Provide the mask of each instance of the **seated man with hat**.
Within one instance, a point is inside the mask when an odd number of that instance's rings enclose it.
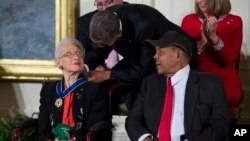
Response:
[[[182,141],[186,140],[191,141],[220,141],[226,138],[229,132],[229,126],[230,120],[228,112],[224,89],[221,80],[212,74],[203,73],[190,69],[189,62],[192,55],[191,48],[195,46],[191,40],[181,33],[174,31],[168,31],[159,40],[147,40],[147,42],[156,48],[156,53],[154,57],[158,74],[151,75],[145,78],[142,83],[136,100],[126,120],[126,130],[129,136],[132,141]]]

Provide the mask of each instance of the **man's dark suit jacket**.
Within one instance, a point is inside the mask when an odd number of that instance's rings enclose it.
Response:
[[[184,110],[184,127],[185,133],[184,137],[189,141],[220,141],[228,135],[229,129],[229,123],[230,121],[227,106],[225,95],[224,91],[223,86],[220,80],[214,76],[209,74],[201,73],[191,70],[189,76],[187,83],[185,95]],[[132,141],[137,141],[140,136],[146,133],[150,133],[153,137],[155,141],[159,140],[158,139],[158,129],[165,98],[166,82],[166,77],[159,75],[155,74],[146,78],[143,82],[137,99],[132,110],[129,114],[126,120],[126,129],[128,134]]]
[[[72,92],[74,93],[73,100],[73,114],[75,125],[74,129],[77,141],[85,141],[85,134],[88,129],[94,124],[98,122],[107,120],[105,98],[105,94],[104,90],[100,84],[94,84],[90,82],[87,82],[79,86]],[[51,136],[52,130],[58,124],[62,122],[63,109],[64,105],[57,107],[55,106],[55,102],[59,97],[56,92],[56,86],[57,82],[51,82],[45,85],[42,89],[40,95],[40,100],[38,128],[38,141],[45,141],[46,136]],[[64,85],[64,78],[62,83]]]
[[[161,37],[166,31],[175,30],[173,31],[184,32],[181,28],[168,20],[158,11],[150,6],[139,4],[127,4],[123,5],[117,5],[110,7],[106,9],[117,13],[121,21],[122,27],[122,36],[117,40],[113,46],[113,49],[117,51],[121,55],[125,58],[117,64],[112,70],[112,77],[120,82],[121,85],[130,85],[139,84],[143,78],[145,76],[156,72],[155,66],[155,62],[153,58],[155,53],[155,49],[149,45],[145,43],[145,40],[150,39],[157,39]],[[89,27],[89,21],[85,20],[84,22],[84,16],[79,19],[77,39],[81,41],[86,48],[86,52],[85,63],[92,69],[104,62],[112,48],[106,48],[98,49],[95,44],[92,43],[89,37],[89,30],[82,27]],[[85,19],[90,18],[96,12],[93,12],[86,15]],[[194,50],[194,57],[196,53]]]
[[[89,52],[94,48],[92,47],[96,47],[92,42],[89,35],[89,27],[90,21],[93,15],[97,12],[99,11],[97,10],[90,12],[84,15],[79,17],[77,21],[77,25],[76,29],[77,27],[76,34],[76,39],[81,42],[84,46],[85,50],[85,54],[89,54],[87,53]]]

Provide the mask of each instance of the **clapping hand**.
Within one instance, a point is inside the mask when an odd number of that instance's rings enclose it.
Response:
[[[202,35],[203,33],[202,37],[204,35],[208,42],[208,43],[213,44],[215,39],[219,39],[218,38],[216,34],[217,20],[215,16],[207,16],[204,20],[202,26]]]

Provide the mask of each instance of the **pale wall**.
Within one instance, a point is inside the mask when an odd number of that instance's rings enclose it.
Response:
[[[14,82],[0,82],[0,116],[8,116],[19,113],[30,115],[34,112],[38,112],[39,102],[39,94],[41,87],[41,83],[28,83],[22,82],[24,83]],[[157,1],[149,0],[131,0],[127,2],[134,3],[144,3],[149,5],[154,6],[162,12],[168,19],[177,24],[180,25],[181,21],[185,14],[190,13],[193,9],[193,1],[187,0],[155,0]],[[250,23],[250,17],[248,13],[250,13],[249,8],[250,10],[250,4],[249,0],[231,0],[233,8],[232,12],[241,16],[243,20],[244,24],[244,39],[243,44],[242,53],[248,56],[250,53],[250,46],[249,35],[250,31],[249,27]],[[94,9],[93,2],[90,0],[81,0],[81,4],[82,8],[81,10],[81,14],[85,13]],[[249,78],[249,67],[248,69],[244,69],[246,74]],[[249,88],[249,84],[247,87]]]

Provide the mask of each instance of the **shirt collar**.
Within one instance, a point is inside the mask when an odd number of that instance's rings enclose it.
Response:
[[[120,19],[120,17],[119,20],[120,28],[118,29],[122,30],[122,23]],[[115,12],[113,12],[115,15],[119,17],[118,14]]]
[[[186,66],[178,71],[171,77],[171,81],[173,86],[183,79],[183,78],[187,77],[190,71],[190,67],[191,66],[187,65]]]

